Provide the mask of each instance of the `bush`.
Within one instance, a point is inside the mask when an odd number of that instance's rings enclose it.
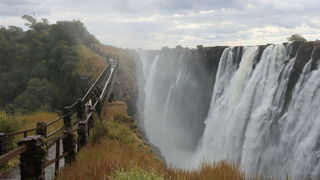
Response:
[[[20,122],[13,116],[11,116],[5,113],[4,111],[0,111],[0,132],[5,133],[10,133],[15,131],[21,124],[21,122]]]
[[[3,111],[0,111],[0,132],[3,133],[11,133],[15,131],[21,126],[21,122],[17,120],[14,116],[11,116],[7,114]],[[14,140],[15,139],[11,138],[9,140],[9,149],[10,149],[15,146]]]
[[[127,127],[122,125],[118,122],[114,121],[108,121],[108,125],[109,133],[108,137],[111,139],[115,139],[124,144],[131,144],[135,142],[135,138],[136,138],[135,134]]]
[[[91,140],[92,144],[95,144],[100,143],[101,139],[108,134],[108,131],[107,122],[103,120],[96,120],[94,124],[94,128],[92,130],[92,136],[90,138],[90,142]]]
[[[164,180],[164,177],[159,176],[155,173],[153,172],[149,172],[145,170],[141,169],[137,167],[133,168],[128,171],[117,171],[113,176],[109,177],[112,180]]]
[[[27,113],[37,111],[48,111],[52,110],[49,104],[53,104],[54,100],[57,97],[58,91],[56,87],[45,79],[41,80],[37,78],[32,78],[34,79],[29,80],[28,84],[27,89],[14,100],[14,106],[18,112]]]

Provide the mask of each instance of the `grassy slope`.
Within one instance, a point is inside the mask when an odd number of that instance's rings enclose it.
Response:
[[[118,102],[110,104],[106,111],[102,119],[106,124],[108,133],[104,136],[102,138],[100,142],[95,144],[91,142],[90,144],[81,150],[77,157],[77,162],[64,169],[57,179],[63,180],[66,179],[73,180],[104,179],[109,176],[118,171],[125,171],[135,167],[143,168],[152,171],[163,172],[165,171],[159,159],[152,154],[150,148],[144,144],[144,143],[136,134],[134,129],[130,129],[129,127],[134,127],[132,118],[127,115],[127,107],[124,103]]]
[[[199,171],[187,171],[168,168],[162,165],[160,160],[154,155],[149,147],[139,138],[139,134],[136,130],[132,118],[127,115],[127,107],[125,103],[119,102],[114,102],[109,105],[102,119],[102,124],[99,124],[99,128],[105,124],[107,132],[101,138],[100,143],[93,143],[93,141],[87,146],[81,150],[77,157],[77,161],[64,169],[61,174],[56,178],[59,180],[87,180],[92,179],[96,180],[111,179],[128,179],[132,180],[149,179],[186,179],[195,180],[199,179],[222,180],[244,180],[248,179],[242,171],[238,167],[227,162],[222,162],[215,164],[203,164]],[[261,178],[252,178],[252,180],[261,180]],[[92,134],[95,134],[95,129]]]
[[[94,52],[89,48],[83,45],[80,45],[76,47],[76,49],[81,58],[80,62],[78,66],[78,71],[80,75],[88,77],[91,77],[91,80],[95,80],[96,78],[102,71],[106,65],[106,62],[103,57],[99,55]]]

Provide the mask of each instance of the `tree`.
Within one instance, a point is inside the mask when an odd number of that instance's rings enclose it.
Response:
[[[287,38],[289,42],[296,42],[294,41],[303,42],[307,42],[307,40],[303,37],[301,36],[303,35],[298,34],[295,34],[291,35],[291,36]]]
[[[24,19],[28,22],[24,24],[29,27],[30,27],[37,22],[36,18],[33,17],[29,15],[25,15],[21,17],[23,18],[21,19]]]
[[[10,110],[10,112],[16,111],[25,112],[32,112],[40,110],[60,110],[65,106],[70,104],[84,93],[82,89],[87,89],[90,83],[89,81],[85,83],[78,83],[82,81],[81,68],[81,55],[78,51],[77,45],[83,45],[89,47],[93,43],[98,43],[94,36],[90,34],[84,25],[81,21],[60,21],[54,24],[50,24],[48,20],[43,18],[39,19],[29,15],[25,15],[22,17],[25,21],[29,29],[25,31],[21,28],[13,26],[5,27],[0,27],[0,109]]]
[[[54,102],[58,95],[58,89],[52,84],[45,79],[41,80],[36,78],[29,80],[28,84],[27,89],[14,100],[14,106],[17,111],[25,113],[32,112],[39,110],[44,110],[48,111],[53,110],[51,106]]]

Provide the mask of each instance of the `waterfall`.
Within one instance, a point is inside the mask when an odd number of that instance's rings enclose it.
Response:
[[[289,79],[290,72],[296,59],[289,57],[290,48],[283,45],[270,45],[264,50],[260,61],[254,69],[253,66],[253,60],[257,53],[257,47],[246,48],[238,69],[232,59],[233,48],[226,49],[221,59],[211,105],[208,115],[201,148],[199,156],[207,161],[215,161],[228,159],[240,165],[251,175],[260,175],[280,177],[284,178],[286,174],[290,177],[302,179],[307,175],[315,177],[319,177],[319,159],[316,155],[320,147],[317,143],[319,135],[320,126],[319,115],[318,117],[320,95],[319,90],[320,76],[316,79],[317,71],[310,73],[305,68],[297,84],[292,97],[292,103],[290,104],[288,112],[282,115],[284,97]]]
[[[143,71],[146,83],[143,88],[145,93],[145,101],[143,113],[146,132],[150,142],[159,147],[168,164],[183,168],[194,168],[199,167],[201,161],[212,162],[223,160],[228,160],[240,165],[247,174],[254,176],[259,176],[285,178],[287,174],[292,179],[320,179],[320,104],[320,71],[319,67],[320,55],[320,48],[312,43],[294,43],[263,46],[239,47],[216,47],[193,50],[169,49],[163,49],[151,55],[152,59],[143,60]]]
[[[168,95],[166,99],[166,101],[164,107],[164,116],[162,130],[162,141],[161,139],[162,146],[165,146],[166,141],[164,137],[167,132],[166,129],[167,128],[168,114],[169,107],[171,96],[174,90],[178,88],[180,80],[181,80],[182,71],[183,69],[181,68],[182,64],[181,64],[183,56],[183,54],[181,54],[179,59],[178,66],[178,74],[176,80],[170,87]]]
[[[154,89],[155,79],[157,71],[156,72],[159,59],[159,55],[156,55],[152,62],[150,70],[150,72],[144,77],[148,77],[146,81],[145,88],[144,87],[145,97],[145,107],[143,111],[144,117],[145,115],[144,128],[146,129],[146,133],[148,137],[149,137],[151,141],[157,144],[158,140],[158,137],[161,136],[161,132],[158,130],[153,128],[154,126],[158,126],[158,128],[161,124],[162,123],[156,120],[158,119],[153,118],[151,118],[157,114],[157,113],[155,109],[152,107],[156,106],[152,103],[156,103],[154,99],[156,95],[154,93]],[[153,133],[149,133],[152,128]],[[144,67],[144,71],[146,71],[146,67]]]

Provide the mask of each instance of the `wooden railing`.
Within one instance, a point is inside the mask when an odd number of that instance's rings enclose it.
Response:
[[[59,162],[63,157],[66,163],[71,163],[75,158],[76,153],[86,144],[90,133],[90,129],[93,125],[94,121],[94,114],[101,115],[101,112],[110,97],[116,74],[118,65],[116,60],[109,60],[109,63],[91,86],[84,96],[70,106],[65,107],[64,110],[63,115],[47,124],[44,122],[38,122],[36,127],[34,128],[8,134],[0,133],[0,165],[2,165],[19,155],[20,155],[20,165],[21,179],[44,179],[44,169],[55,162],[55,174],[59,173]],[[9,139],[22,134],[24,138],[18,142],[18,147],[8,151],[8,143]],[[55,156],[53,159],[47,160],[47,151],[55,144]],[[61,121],[63,121],[63,126],[55,129],[51,132],[47,134],[47,128]],[[88,110],[89,102],[92,101],[92,105]],[[40,171],[35,172],[34,168],[42,169]],[[34,136],[29,134],[33,132]],[[60,152],[61,147],[64,149]]]

